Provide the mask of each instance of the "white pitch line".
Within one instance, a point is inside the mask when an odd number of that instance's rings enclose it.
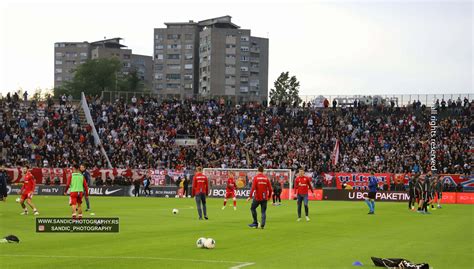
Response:
[[[239,269],[246,266],[250,266],[255,264],[256,263],[249,262],[247,263],[245,263],[228,268],[231,269]]]
[[[78,258],[101,259],[133,259],[158,260],[181,261],[197,262],[218,263],[227,263],[238,264],[228,269],[239,269],[246,266],[254,265],[256,263],[250,262],[229,261],[219,260],[209,260],[187,259],[174,258],[154,257],[144,257],[122,256],[75,256],[41,255],[32,255],[12,254],[8,255],[0,254],[0,257],[24,257],[47,258]]]

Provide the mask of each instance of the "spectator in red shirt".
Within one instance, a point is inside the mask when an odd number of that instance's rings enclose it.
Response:
[[[196,169],[196,173],[193,178],[192,194],[195,198],[196,203],[199,216],[199,220],[202,220],[202,216],[204,212],[204,219],[208,220],[206,204],[206,197],[209,191],[209,188],[208,179],[202,172],[202,167],[197,167]],[[201,207],[201,203],[202,205],[202,210]]]
[[[297,221],[301,221],[301,207],[303,200],[304,202],[306,220],[308,221],[310,220],[308,214],[309,216],[308,197],[308,190],[310,190],[314,193],[311,183],[311,179],[309,177],[305,176],[305,171],[301,168],[299,171],[298,177],[295,180],[295,194],[297,198],[297,210],[298,216]]]
[[[264,229],[266,218],[267,200],[271,198],[272,190],[271,183],[267,176],[263,174],[264,168],[261,166],[259,166],[257,175],[253,179],[252,185],[249,198],[246,200],[248,201],[253,198],[253,201],[251,206],[251,210],[253,219],[253,223],[247,225],[252,228],[260,228]],[[256,210],[258,206],[261,206],[261,212],[262,216],[261,219],[261,223],[258,223],[257,218],[257,214]]]

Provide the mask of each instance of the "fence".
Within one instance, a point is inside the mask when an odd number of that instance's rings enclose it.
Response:
[[[331,107],[333,101],[336,100],[339,106],[343,104],[351,107],[355,99],[368,104],[375,102],[390,104],[390,100],[394,102],[396,106],[406,106],[413,103],[415,101],[420,101],[422,105],[430,107],[438,98],[440,102],[444,99],[446,102],[450,99],[455,101],[459,98],[463,101],[465,97],[470,101],[474,98],[474,94],[464,93],[466,94],[459,93],[461,94],[405,94],[383,95],[373,94],[375,95],[299,95],[303,102],[308,103],[322,103],[323,99],[328,99]],[[160,94],[153,92],[132,92],[110,91],[102,91],[102,98],[106,101],[113,101],[122,97],[125,101],[130,102],[133,97],[153,97],[160,101],[165,100],[174,99],[191,98],[195,100],[203,101],[212,99],[232,104],[235,104],[245,102],[258,102],[263,101],[259,98],[253,99],[240,100],[235,96],[221,96],[217,95],[213,96],[206,96],[194,94],[183,96],[179,94]]]
[[[367,103],[371,103],[375,100],[383,100],[389,104],[393,100],[396,106],[406,106],[414,102],[419,100],[421,104],[426,106],[431,107],[434,102],[439,99],[440,103],[444,99],[446,102],[450,99],[456,101],[459,96],[462,102],[465,97],[470,101],[474,98],[474,94],[411,94],[379,95],[375,94],[373,95],[326,95],[328,96],[320,95],[300,95],[300,98],[305,102],[313,102],[316,100],[323,100],[327,98],[331,107],[333,100],[336,100],[339,104],[343,103],[347,105],[352,105],[355,99],[359,100],[363,100]]]

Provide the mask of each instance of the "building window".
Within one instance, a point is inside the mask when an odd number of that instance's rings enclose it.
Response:
[[[55,53],[55,56],[58,57],[63,57],[64,55],[64,53],[60,52]]]
[[[124,54],[123,57],[123,59],[130,59],[130,55],[128,54]]]
[[[166,47],[169,49],[181,49],[181,45],[179,44],[170,44]]]
[[[80,57],[83,58],[87,58],[88,54],[86,53],[80,53]],[[74,57],[77,57],[77,54],[75,54],[76,56]]]
[[[178,83],[167,83],[166,86],[167,88],[171,88],[174,89],[179,88],[180,84]]]
[[[185,70],[192,70],[193,69],[193,65],[191,64],[185,64],[184,67]]]
[[[158,45],[157,46],[156,44],[155,49],[160,50],[164,49],[164,45],[160,44]]]
[[[226,54],[226,57],[229,58],[234,58],[237,56],[234,54]]]
[[[248,92],[249,88],[246,86],[241,86],[240,88],[240,92]]]
[[[185,89],[192,89],[193,88],[193,84],[189,83],[188,83],[186,84],[185,85]]]
[[[155,66],[155,70],[163,70],[163,64],[156,64]]]
[[[248,42],[249,40],[249,36],[241,36],[241,42]]]
[[[57,76],[59,77],[56,77],[56,81],[62,81],[62,77],[61,76]]]
[[[166,66],[169,68],[167,69],[174,70],[180,70],[181,68],[182,67],[178,64],[170,64]]]
[[[248,67],[244,66],[241,66],[240,69],[242,72],[247,72],[248,71]]]
[[[185,54],[185,60],[192,60],[193,58],[193,54]]]
[[[185,49],[193,49],[193,45],[191,44],[186,44],[185,47]]]
[[[62,63],[62,61],[60,60],[56,60],[55,63],[57,65],[61,65]]]
[[[236,45],[234,44],[226,44],[226,48],[236,48]]]
[[[163,54],[158,54],[157,57],[158,60],[163,60]]]
[[[184,77],[185,80],[192,80],[193,76],[192,74],[185,74]]]
[[[179,80],[181,79],[181,75],[179,74],[167,74],[166,77],[166,79]]]
[[[180,54],[167,54],[167,59],[178,60],[180,59]]]
[[[241,61],[244,62],[248,62],[249,61],[249,57],[247,56],[241,56]]]
[[[163,78],[163,74],[161,73],[155,73],[155,79],[158,80],[162,80]]]
[[[168,34],[167,37],[168,40],[173,40],[180,39],[181,37],[181,35],[179,34]]]
[[[155,39],[161,41],[165,38],[164,37],[162,34],[157,34],[156,36],[155,34]]]
[[[55,71],[57,73],[62,73],[62,68],[56,68]]]
[[[241,49],[241,51],[246,52],[250,51],[249,50],[249,47],[247,46],[242,46]]]
[[[160,83],[161,84],[156,84],[156,89],[163,89],[164,87],[164,85]]]
[[[185,34],[185,40],[192,40],[193,39],[193,35],[191,34]]]

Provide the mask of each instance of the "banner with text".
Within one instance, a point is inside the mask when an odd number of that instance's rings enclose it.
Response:
[[[371,173],[335,173],[336,183],[338,189],[342,189],[342,186],[344,183],[352,186],[356,190],[368,190],[368,179]],[[386,184],[390,185],[390,182],[392,175],[391,173],[375,173],[378,183],[379,188],[382,188]]]

